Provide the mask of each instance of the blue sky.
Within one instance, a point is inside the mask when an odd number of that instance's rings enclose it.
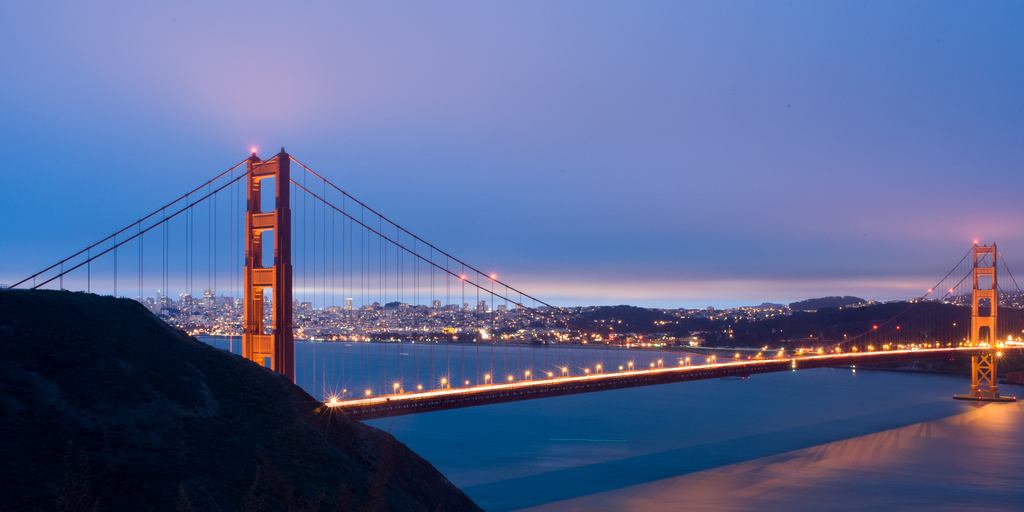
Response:
[[[229,2],[144,5],[136,2],[5,2],[0,8],[0,137],[6,147],[0,282],[10,282],[112,230],[244,157],[249,145],[286,149],[426,238],[536,294],[564,303],[735,304],[843,293],[883,298],[914,296],[942,276],[974,239],[999,242],[1012,266],[1024,268],[1021,194],[1024,163],[1024,5],[1016,2],[524,2],[354,3]]]

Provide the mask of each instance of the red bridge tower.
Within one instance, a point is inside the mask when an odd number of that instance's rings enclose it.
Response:
[[[955,395],[956,399],[983,401],[1016,401],[1015,397],[999,395],[997,380],[997,363],[1001,353],[997,336],[998,304],[999,300],[997,278],[998,254],[996,244],[986,246],[975,243],[973,250],[973,279],[971,309],[971,327],[969,343],[974,346],[983,346],[989,349],[982,354],[972,356],[972,381],[969,394]]]
[[[282,148],[281,152],[269,160],[261,161],[254,153],[247,163],[248,179],[248,203],[246,217],[246,240],[244,282],[244,307],[242,347],[244,357],[280,373],[294,381],[295,377],[292,289],[290,183],[290,157]],[[274,210],[264,211],[261,202],[262,186],[267,179],[272,180],[276,192]],[[272,235],[273,253],[273,264],[267,267],[263,263],[264,237],[268,234]],[[264,297],[267,289],[271,289],[271,320],[269,326],[265,325]]]

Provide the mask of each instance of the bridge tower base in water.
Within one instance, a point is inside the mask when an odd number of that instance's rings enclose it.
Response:
[[[973,248],[973,276],[970,342],[973,346],[987,346],[985,353],[972,356],[972,381],[969,393],[953,396],[957,399],[979,401],[1010,402],[1016,401],[1016,397],[999,395],[997,376],[998,359],[1002,355],[997,346],[998,293],[996,272],[998,257],[996,243],[988,246],[975,244]]]
[[[244,280],[244,307],[242,347],[244,357],[295,380],[292,287],[290,187],[290,157],[283,149],[279,154],[263,162],[254,154],[247,163],[247,183],[246,242]],[[273,181],[275,192],[275,209],[264,211],[262,207],[262,184],[268,179]],[[263,266],[264,234],[273,234],[273,265]],[[271,321],[269,326],[265,325],[265,292],[271,290]]]

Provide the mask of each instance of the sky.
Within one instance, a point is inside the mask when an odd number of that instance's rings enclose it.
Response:
[[[973,241],[998,242],[1011,267],[1024,268],[1024,206],[1020,201],[1024,172],[1024,5],[1018,2],[652,1],[639,2],[570,1],[476,2],[5,2],[0,5],[0,137],[6,150],[0,235],[0,283],[14,281],[97,239],[240,160],[253,144],[269,155],[281,146],[420,236],[536,295],[562,304],[735,305],[847,293],[880,300],[915,296],[942,277]]]

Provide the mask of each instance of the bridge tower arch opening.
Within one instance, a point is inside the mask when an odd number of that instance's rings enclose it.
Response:
[[[955,395],[956,399],[983,401],[1014,401],[1015,397],[1001,396],[998,389],[997,374],[998,360],[1001,354],[998,344],[997,330],[999,306],[997,272],[998,253],[996,244],[982,245],[975,243],[973,247],[972,293],[971,304],[971,326],[969,342],[972,346],[987,348],[984,352],[971,357],[971,384],[969,394]]]
[[[292,289],[290,179],[290,156],[282,149],[280,153],[263,162],[255,153],[247,161],[247,203],[245,227],[246,231],[242,349],[244,357],[284,375],[294,382],[295,378]],[[263,211],[262,190],[267,181],[273,181],[275,202],[272,210]],[[269,266],[264,263],[264,235],[272,234],[273,262]],[[270,301],[270,322],[267,326],[265,299],[269,291]]]

